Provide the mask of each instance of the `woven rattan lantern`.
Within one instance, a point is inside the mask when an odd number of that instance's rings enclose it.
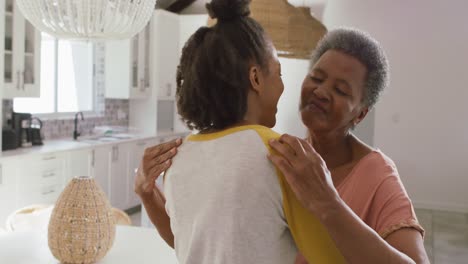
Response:
[[[305,7],[295,7],[289,4],[287,0],[252,0],[250,4],[251,17],[260,23],[272,40],[278,52],[279,56],[288,58],[309,59],[312,52],[321,38],[326,34],[327,30],[325,26],[318,20],[311,16],[310,9]],[[207,25],[213,25],[216,21],[210,19]]]
[[[19,8],[27,20],[38,29],[53,36],[61,38],[94,40],[105,39],[123,39],[132,37],[143,29],[150,19],[154,11],[156,0],[52,0],[15,0]]]
[[[48,241],[49,247],[53,255],[63,263],[94,263],[103,258],[112,246],[115,238],[115,223],[110,204],[104,193],[93,178],[86,177],[73,178],[72,180],[63,191],[57,201],[50,220],[48,230]]]

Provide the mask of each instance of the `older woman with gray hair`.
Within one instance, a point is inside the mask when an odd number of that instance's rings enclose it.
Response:
[[[284,175],[290,187],[304,209],[318,218],[328,232],[336,246],[348,263],[429,263],[423,244],[424,231],[418,223],[412,204],[405,190],[393,161],[381,151],[368,146],[351,133],[352,129],[363,120],[378,100],[379,96],[388,84],[389,67],[386,57],[379,43],[363,32],[353,29],[336,29],[328,33],[320,42],[312,55],[309,74],[305,77],[302,87],[300,106],[300,111],[303,123],[308,129],[308,138],[302,139],[286,134],[268,143],[279,154],[267,156]],[[176,149],[181,143],[180,139],[148,149],[142,163],[141,172],[136,178],[135,191],[140,194],[145,190],[156,190],[153,202],[144,202],[151,219],[165,239],[170,241],[171,231],[164,210],[164,196],[154,185],[155,178],[169,167],[171,158],[176,154]],[[296,263],[306,263],[305,259],[298,259]]]

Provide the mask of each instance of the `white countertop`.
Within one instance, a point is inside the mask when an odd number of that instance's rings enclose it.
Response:
[[[107,254],[98,264],[127,264],[131,263],[146,264],[176,264],[178,263],[173,249],[168,246],[155,230],[146,228],[125,226],[117,226],[114,244]],[[33,232],[29,232],[20,232],[0,233],[0,257],[1,263],[30,264],[57,264],[60,262],[54,258],[49,249],[47,239],[47,231],[37,231]]]
[[[17,148],[17,149],[0,152],[0,158],[5,158],[17,156],[21,155],[25,155],[46,154],[55,152],[75,150],[102,146],[123,143],[135,141],[152,139],[171,136],[177,136],[184,137],[189,132],[184,132],[180,133],[166,133],[157,135],[131,134],[131,138],[126,138],[109,141],[100,141],[90,142],[86,140],[89,136],[80,137],[77,141],[72,139],[68,139],[46,140],[42,146],[36,146],[24,148]]]

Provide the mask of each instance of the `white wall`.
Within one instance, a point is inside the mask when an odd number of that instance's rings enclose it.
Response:
[[[278,111],[276,117],[277,121],[274,130],[279,133],[288,133],[295,136],[304,137],[306,136],[306,129],[301,120],[299,113],[299,101],[302,83],[308,71],[309,64],[308,60],[303,60],[280,58],[282,73],[282,77],[285,88],[278,104]]]
[[[468,124],[463,118],[468,115],[468,86],[468,17],[466,13],[468,2],[463,0],[440,1],[436,0],[395,0],[391,1],[375,0],[335,0],[329,2],[324,14],[324,22],[329,28],[341,25],[355,26],[367,31],[382,43],[390,60],[391,68],[391,86],[376,107],[374,133],[375,145],[392,158],[397,164],[403,181],[416,207],[468,211],[468,128]]]

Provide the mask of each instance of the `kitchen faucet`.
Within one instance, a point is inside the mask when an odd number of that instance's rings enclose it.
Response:
[[[81,115],[81,119],[82,121],[84,120],[83,113],[81,112],[77,112],[75,115],[74,122],[74,126],[73,139],[76,140],[77,140],[77,139],[80,135],[80,134],[77,129],[78,121],[78,116]]]

